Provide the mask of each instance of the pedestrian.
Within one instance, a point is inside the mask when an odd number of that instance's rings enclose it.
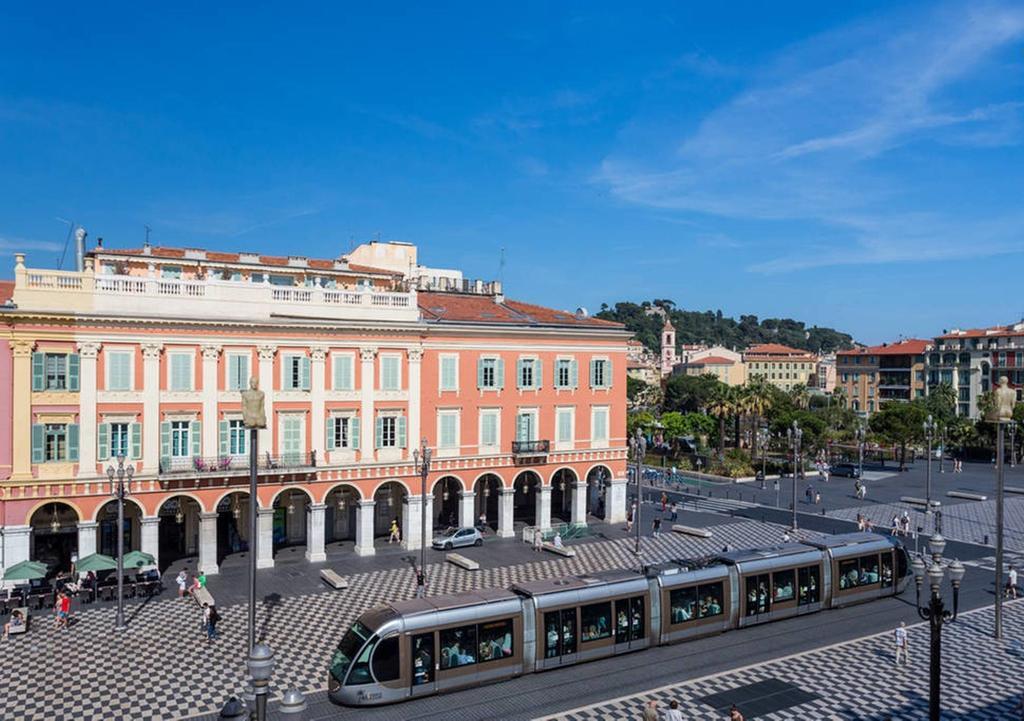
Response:
[[[864,518],[859,512],[857,515],[857,523],[858,531],[863,532],[865,529]]]
[[[855,497],[859,499],[860,497],[861,483],[859,479],[855,481],[854,487],[855,493]]]
[[[59,592],[56,597],[54,606],[55,618],[54,628],[60,628],[67,629],[68,618],[70,610],[70,598],[65,592]]]
[[[188,580],[188,568],[183,568],[176,577],[175,581],[178,587],[178,595],[179,599],[184,598]]]
[[[815,505],[820,505],[821,503],[821,496],[820,492],[815,492],[815,497],[814,501]]]
[[[782,537],[783,543],[787,543],[791,542],[791,537],[789,533],[788,528],[786,531],[785,529]]]
[[[673,522],[677,522],[678,516],[677,503],[673,501],[670,508],[670,520]]]
[[[825,483],[829,483],[830,479],[830,466],[826,463],[823,469],[823,476]]]
[[[1017,598],[1017,591],[1018,573],[1014,566],[1011,564],[1008,571],[1008,578],[1005,595],[1010,598],[1015,599]]]
[[[900,666],[901,658],[903,665],[909,664],[908,635],[905,621],[901,621],[899,625],[894,632],[895,646],[896,644],[895,655],[895,664]]]
[[[205,588],[207,580],[206,578],[205,571],[201,570],[196,578],[196,582],[199,588]]]
[[[652,526],[652,536],[657,537],[660,535],[661,521],[661,517],[656,517],[658,518],[653,519]]]
[[[535,529],[533,537],[533,548],[534,552],[541,552],[543,544],[543,534],[539,529]]]
[[[487,525],[486,514],[485,512],[481,512],[478,518],[478,527],[481,532],[485,531]]]
[[[661,510],[663,514],[665,513],[667,506],[668,499],[667,494],[663,492],[661,495]]]
[[[391,521],[388,544],[401,542],[401,533],[397,517]]]
[[[892,527],[890,536],[894,536],[898,535],[900,528],[900,518],[897,513],[893,515],[891,522]]]
[[[673,699],[669,704],[669,709],[663,717],[664,721],[685,721],[682,713],[679,709],[679,702]]]
[[[730,721],[745,721],[745,717],[740,711],[735,704],[732,704],[730,711]]]
[[[659,721],[659,714],[658,714],[656,701],[650,700],[644,708],[643,713],[643,721]]]
[[[556,531],[552,541],[552,544],[555,548],[560,549],[564,548],[563,542],[560,533]]]
[[[866,499],[866,484],[861,483],[860,488],[860,496],[859,496],[862,501]]]
[[[208,603],[203,603],[203,627],[207,635],[208,641],[213,641],[216,637],[215,623],[213,620],[215,612],[214,607]]]
[[[629,513],[627,514],[626,523],[626,529],[627,533],[631,531],[632,526],[634,522],[637,505],[635,501],[634,501],[631,506]]]
[[[805,495],[807,503],[809,504],[813,502],[814,492],[812,485],[808,485],[805,491]]]

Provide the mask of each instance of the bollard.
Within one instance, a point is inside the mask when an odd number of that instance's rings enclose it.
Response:
[[[249,714],[245,704],[236,697],[232,696],[225,704],[217,718],[221,720],[227,720],[231,719],[240,721],[244,719],[248,719]]]
[[[290,689],[284,694],[278,711],[283,714],[294,714],[304,712],[307,708],[307,704],[304,696],[298,689]]]

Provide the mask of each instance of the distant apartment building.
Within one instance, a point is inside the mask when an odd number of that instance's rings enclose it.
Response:
[[[830,354],[820,357],[816,366],[814,375],[809,386],[818,391],[824,393],[832,393],[836,387],[837,379],[836,354]]]
[[[838,376],[838,386],[845,391],[849,407],[856,412],[866,415],[876,412],[886,401],[907,401],[925,396],[925,355],[930,345],[930,341],[919,339],[907,339],[893,343],[842,351],[836,353],[836,365]]]
[[[819,359],[817,355],[808,351],[789,347],[781,344],[754,344],[743,353],[743,361],[746,366],[747,377],[751,379],[758,377],[784,391],[788,391],[799,385],[810,386]]]
[[[676,373],[694,376],[705,375],[712,375],[725,384],[732,386],[743,385],[747,380],[746,368],[741,354],[721,346],[713,346],[691,351],[685,361],[679,364],[676,369]]]
[[[627,342],[627,375],[633,378],[651,385],[659,385],[661,378],[660,363],[657,357],[639,340],[632,339]]]
[[[957,394],[957,414],[974,419],[979,416],[978,403],[979,397],[997,385],[1000,376],[1007,375],[1011,388],[1015,388],[1019,401],[1024,387],[1024,321],[1012,325],[975,329],[952,329],[936,337],[927,357],[927,382],[929,390],[942,383],[951,384]]]

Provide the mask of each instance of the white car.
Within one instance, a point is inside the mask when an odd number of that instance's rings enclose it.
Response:
[[[471,527],[464,527],[460,528],[450,528],[434,538],[431,545],[436,549],[441,550],[450,550],[454,548],[468,546],[481,546],[483,543],[483,538],[478,529]]]

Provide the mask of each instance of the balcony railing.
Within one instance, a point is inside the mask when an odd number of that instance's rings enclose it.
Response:
[[[545,455],[550,452],[550,440],[532,440],[530,441],[513,441],[512,448],[512,454],[515,456],[530,456]]]
[[[203,457],[199,456],[185,457],[161,458],[158,471],[161,476],[187,474],[220,474],[249,470],[249,455],[224,455],[223,456]],[[259,471],[285,470],[316,466],[316,452],[305,453],[284,454],[275,456],[265,453],[258,456],[257,467]]]

